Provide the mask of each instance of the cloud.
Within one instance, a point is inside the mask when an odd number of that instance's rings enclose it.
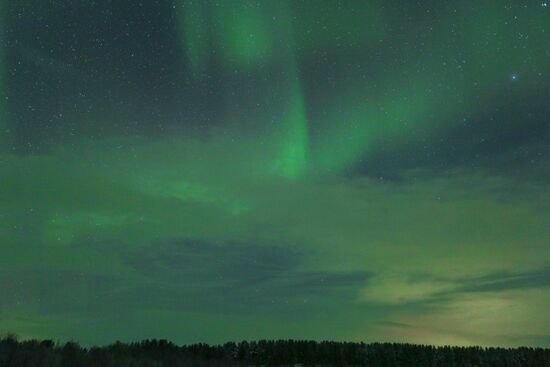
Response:
[[[360,293],[359,300],[366,302],[393,305],[413,303],[437,304],[444,300],[463,294],[474,293],[504,292],[519,289],[534,289],[550,286],[550,271],[547,267],[542,269],[523,273],[503,272],[491,273],[476,277],[460,277],[450,278],[443,275],[437,275],[425,273],[420,275],[408,273],[384,273],[376,275]]]
[[[545,287],[536,289],[517,289],[500,292],[470,293],[463,293],[445,301],[429,313],[406,313],[395,317],[393,321],[404,323],[411,327],[405,329],[388,326],[385,331],[396,340],[414,339],[418,342],[444,344],[450,341],[454,344],[471,345],[470,344],[511,346],[524,345],[546,345],[550,336],[548,329],[550,319],[546,311],[550,306],[550,288]]]
[[[139,286],[130,292],[140,295],[150,307],[161,308],[188,308],[193,309],[222,308],[231,312],[248,312],[251,308],[258,312],[282,312],[295,311],[295,307],[317,307],[313,302],[323,302],[328,297],[338,296],[343,297],[340,302],[350,301],[358,288],[368,281],[370,274],[364,271],[350,272],[311,271],[303,269],[303,265],[310,256],[293,250],[290,246],[241,243],[225,243],[186,239],[159,241],[146,248],[141,248],[130,252],[124,251],[122,259],[146,280]]]
[[[462,286],[456,289],[455,292],[459,293],[476,292],[498,292],[519,289],[530,289],[550,286],[550,268],[546,267],[535,271],[519,273],[507,272],[495,273],[472,279],[465,280]]]
[[[412,276],[396,275],[378,276],[360,293],[362,302],[382,304],[393,308],[388,320],[379,323],[382,327],[382,333],[394,341],[414,340],[418,343],[472,345],[498,345],[505,346],[534,345],[545,346],[550,338],[547,329],[550,319],[545,311],[550,305],[550,280],[548,268],[543,268],[535,271],[523,273],[499,272],[476,277],[458,278],[439,278],[433,275]]]
[[[377,275],[360,293],[360,301],[371,302],[369,303],[396,305],[418,302],[424,302],[439,294],[455,289],[458,285],[452,282],[434,279],[415,279],[415,277],[409,274],[391,274],[387,275]]]
[[[272,246],[259,244],[211,242],[198,239],[175,239],[158,241],[145,248],[134,250],[125,255],[125,261],[138,272],[153,279],[164,281],[168,280],[174,282],[194,284],[198,282],[204,284],[213,281],[223,285],[233,285],[237,286],[250,285],[275,278],[287,277],[288,272],[300,262],[300,257],[305,256],[291,250],[285,246]]]

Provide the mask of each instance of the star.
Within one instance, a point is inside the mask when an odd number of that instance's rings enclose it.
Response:
[[[511,80],[516,81],[518,78],[517,74],[512,74],[511,76]]]

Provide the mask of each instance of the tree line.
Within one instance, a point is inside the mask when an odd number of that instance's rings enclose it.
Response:
[[[77,342],[57,343],[50,340],[32,340],[18,341],[13,335],[0,339],[0,367],[174,367],[239,366],[354,366],[381,367],[550,367],[550,349],[524,347],[518,348],[497,348],[436,346],[395,343],[374,343],[370,344],[346,342],[291,340],[270,340],[231,342],[220,345],[196,344],[180,346],[165,340],[146,340],[134,343],[123,343],[119,342],[103,347],[81,347]]]

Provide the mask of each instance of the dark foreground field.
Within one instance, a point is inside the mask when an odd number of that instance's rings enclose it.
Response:
[[[141,342],[128,344],[118,342],[109,346],[85,348],[74,342],[59,344],[49,340],[39,341],[35,340],[19,341],[13,337],[6,337],[0,341],[0,367],[121,367],[130,366],[134,367],[235,366],[333,366],[444,367],[513,367],[517,366],[542,367],[550,367],[550,349],[524,347],[520,348],[440,347],[420,345],[385,343],[366,344],[362,343],[323,342],[287,340],[227,343],[220,345],[197,344],[184,346],[178,346],[165,340],[146,340]]]

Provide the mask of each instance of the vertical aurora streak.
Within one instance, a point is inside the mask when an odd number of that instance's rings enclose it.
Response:
[[[275,174],[280,174],[289,179],[295,179],[304,174],[307,169],[309,144],[307,112],[305,107],[305,103],[299,79],[296,76],[292,82],[289,105],[281,126],[282,130],[279,145],[279,153],[275,158],[273,167]]]
[[[289,18],[290,4],[285,1],[273,5],[267,2],[245,1],[219,3],[182,1],[178,4],[180,36],[186,46],[185,52],[193,73],[207,74],[212,58],[220,57],[225,67],[230,68],[234,67],[241,72],[255,71],[259,66],[281,63],[288,80],[286,104],[282,107],[284,112],[274,134],[275,156],[267,172],[294,180],[306,172],[309,144],[307,115],[301,82],[301,78],[295,60],[293,23]],[[285,30],[277,32],[278,41],[274,39],[274,22],[284,26]]]

